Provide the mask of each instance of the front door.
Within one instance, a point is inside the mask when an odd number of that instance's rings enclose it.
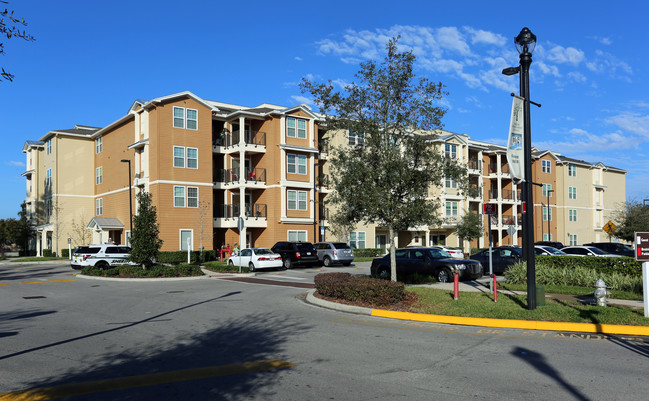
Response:
[[[383,253],[387,253],[387,236],[384,234],[378,234],[380,235],[376,235],[376,247],[383,250],[382,251]]]

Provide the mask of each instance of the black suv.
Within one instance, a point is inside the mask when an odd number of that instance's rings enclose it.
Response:
[[[538,241],[534,243],[536,244],[534,245],[543,246],[549,246],[560,250],[561,249],[565,247],[561,242],[555,241]]]
[[[595,242],[591,243],[584,244],[584,246],[592,246],[600,249],[610,254],[632,257],[635,257],[634,250],[632,246],[620,243],[608,242]]]
[[[298,266],[313,266],[319,263],[317,252],[312,243],[308,242],[279,241],[270,249],[274,252],[282,256],[283,264],[284,268],[289,269]]]

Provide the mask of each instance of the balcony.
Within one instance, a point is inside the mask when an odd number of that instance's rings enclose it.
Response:
[[[224,204],[226,205],[218,205],[215,207],[214,228],[236,228],[239,217],[243,217],[245,227],[252,228],[267,228],[267,204],[249,204],[245,206],[242,215],[240,205]]]
[[[235,131],[231,133],[226,131],[227,132],[217,135],[213,144],[213,151],[215,152],[224,151],[225,153],[229,153],[239,148],[240,136],[240,131]],[[265,153],[266,149],[266,133],[258,131],[246,131],[244,134],[244,145],[246,151]]]
[[[238,168],[233,169],[216,169],[213,173],[215,188],[220,189],[231,184],[237,184],[240,182],[239,177],[240,172]],[[266,177],[266,168],[255,168],[253,169],[249,169],[243,178],[243,183],[247,186],[264,186],[267,184]]]
[[[489,166],[489,174],[492,175],[503,175],[510,176],[510,169],[508,164],[503,164],[505,165],[498,166],[497,163],[490,163]]]
[[[318,158],[322,160],[328,160],[329,146],[328,142],[323,140],[319,140],[318,145],[318,149],[319,153]]]
[[[469,174],[481,174],[481,172],[482,164],[480,160],[476,159],[469,159],[468,164],[468,170]]]
[[[320,208],[319,206],[319,218],[320,224],[324,226],[328,226],[329,224],[329,211],[330,210],[325,207],[321,206]]]

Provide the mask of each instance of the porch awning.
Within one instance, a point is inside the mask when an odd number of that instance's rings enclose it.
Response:
[[[102,231],[121,229],[124,229],[124,224],[120,220],[116,218],[104,217],[93,217],[86,227],[89,229],[94,229]]]

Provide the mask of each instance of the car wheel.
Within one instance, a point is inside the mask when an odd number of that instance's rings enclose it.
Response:
[[[228,263],[229,266],[234,266],[234,264],[232,260],[229,260]]]
[[[323,258],[323,264],[325,267],[329,267],[333,264],[332,263],[331,259],[327,256]]]
[[[251,272],[255,272],[255,270],[256,270],[254,265],[253,262],[250,262],[248,268],[250,273]]]
[[[378,269],[377,274],[378,278],[385,279],[389,279],[391,278],[391,274],[390,269],[389,269],[385,267],[382,267]]]
[[[439,270],[436,277],[438,282],[442,283],[446,283],[451,281],[451,273],[449,269],[444,267]]]
[[[98,261],[95,266],[101,270],[103,270],[110,267],[110,265],[105,261]]]
[[[292,266],[292,262],[289,258],[285,259],[283,264],[285,269],[290,269]]]

